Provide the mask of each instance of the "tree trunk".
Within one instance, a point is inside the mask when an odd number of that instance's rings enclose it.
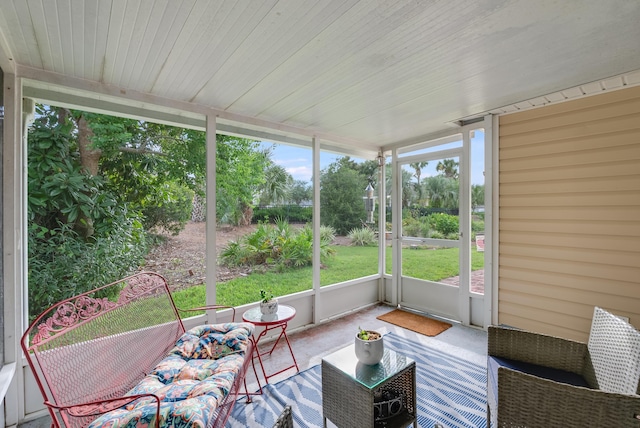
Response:
[[[81,164],[85,171],[94,176],[98,175],[99,169],[99,161],[103,151],[92,147],[92,142],[93,132],[83,114],[77,119],[78,133],[78,144]]]
[[[246,226],[251,225],[252,221],[253,213],[253,209],[251,206],[247,206],[245,205],[241,210],[241,217],[239,220],[239,226]]]
[[[99,175],[99,161],[103,151],[92,147],[92,138],[94,134],[83,113],[80,116],[76,118],[76,122],[78,129],[78,146],[80,157],[81,166],[86,172],[93,176]],[[75,224],[74,229],[84,237],[87,238],[94,234],[93,220],[81,213],[78,220]]]

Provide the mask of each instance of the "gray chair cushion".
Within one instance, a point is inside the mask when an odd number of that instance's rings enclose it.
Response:
[[[589,384],[581,375],[563,370],[556,369],[519,361],[503,358],[488,356],[488,375],[491,383],[497,388],[497,371],[499,367],[504,367],[541,378],[571,385],[589,388]]]

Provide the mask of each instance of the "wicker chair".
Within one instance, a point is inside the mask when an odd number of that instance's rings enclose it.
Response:
[[[275,423],[274,422],[273,428],[293,428],[293,418],[291,406],[287,405],[279,416]]]
[[[640,427],[640,332],[628,323],[600,308],[595,307],[588,344],[510,328],[491,326],[488,334],[487,421],[488,427],[596,427]]]

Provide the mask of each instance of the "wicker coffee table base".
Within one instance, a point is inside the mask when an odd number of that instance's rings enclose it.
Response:
[[[322,390],[324,427],[326,428],[328,419],[338,427],[361,428],[381,427],[390,428],[404,428],[412,423],[417,428],[417,418],[415,361],[410,365],[373,389],[367,388],[337,368],[323,361],[322,366]],[[374,412],[374,397],[379,397],[385,392],[402,395],[403,411],[398,415],[383,421],[375,421]]]

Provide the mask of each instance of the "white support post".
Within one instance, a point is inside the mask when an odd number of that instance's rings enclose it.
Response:
[[[314,291],[313,296],[313,323],[316,324],[320,323],[321,311],[320,278],[320,267],[321,263],[320,258],[320,145],[314,136],[312,142],[313,183],[313,195],[312,199],[313,211],[312,216],[313,238],[312,282]]]
[[[488,288],[485,278],[485,297],[490,305],[490,312],[487,316],[491,318],[488,324],[498,324],[499,304],[499,237],[499,126],[499,117],[490,115],[485,118],[485,139],[487,143],[485,150],[485,157],[488,161],[485,176],[485,189],[490,189],[490,193],[485,191],[485,254],[491,254],[490,271],[484,273],[490,278],[490,283]],[[486,294],[489,287],[489,295]]]
[[[401,239],[402,203],[401,174],[399,166],[397,149],[393,149],[392,154],[392,180],[393,184],[392,199],[392,281],[391,304],[395,306],[401,302],[400,289],[401,291],[401,277],[402,265],[400,249],[402,243]]]
[[[216,116],[212,114],[208,114],[206,120],[206,212],[206,254],[205,258],[206,276],[206,305],[216,305],[217,256],[216,247],[216,229],[217,225],[216,212],[216,156],[217,147],[216,134]],[[216,311],[212,310],[207,312],[207,318],[211,323],[216,322]]]
[[[463,145],[460,160],[459,218],[461,236],[459,237],[460,243],[459,263],[460,269],[459,305],[460,320],[463,325],[471,325],[471,299],[470,292],[471,270],[471,199],[470,195],[471,181],[471,141],[470,136],[471,128],[465,127],[462,133]]]
[[[386,189],[385,182],[386,174],[385,167],[386,159],[383,152],[381,150],[378,155],[378,202],[379,207],[378,248],[379,248],[378,255],[379,277],[378,298],[380,301],[384,301],[385,293],[385,277],[384,277],[386,269]],[[380,166],[380,159],[382,159],[382,166]]]
[[[24,393],[24,379],[22,373],[20,340],[27,318],[27,306],[24,297],[27,293],[26,284],[26,228],[24,224],[26,217],[26,146],[22,133],[22,80],[11,74],[5,74],[3,91],[5,108],[5,114],[3,126],[2,164],[3,182],[3,204],[3,272],[4,294],[4,365],[14,364],[15,369],[13,379],[9,384],[4,402],[5,418],[5,426],[15,425],[24,417],[25,412]]]

